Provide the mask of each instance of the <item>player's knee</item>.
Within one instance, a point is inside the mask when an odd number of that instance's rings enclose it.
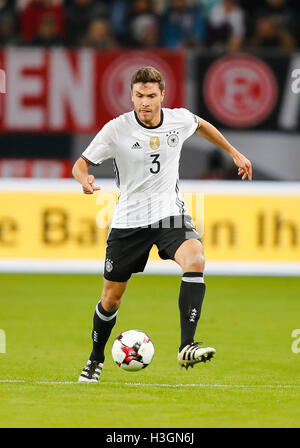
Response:
[[[101,303],[104,309],[109,312],[113,312],[117,310],[120,307],[122,298],[122,293],[118,291],[114,291],[113,289],[105,289],[102,291],[101,302]]]
[[[202,252],[198,252],[190,255],[187,259],[185,263],[184,270],[184,272],[203,272],[205,267],[205,258],[203,253]]]
[[[113,294],[109,294],[107,295],[103,294],[101,297],[101,303],[105,311],[112,312],[116,311],[120,307],[122,298],[118,296],[114,296]]]

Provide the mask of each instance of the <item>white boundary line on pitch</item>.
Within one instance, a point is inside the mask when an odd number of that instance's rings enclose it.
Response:
[[[99,260],[45,259],[0,259],[0,273],[36,273],[59,274],[92,274],[103,275],[104,262]],[[253,262],[241,261],[237,262],[229,261],[207,261],[206,266],[206,275],[253,276],[300,276],[300,262]],[[144,272],[136,275],[150,274],[165,275],[181,275],[180,267],[176,263],[167,260],[165,261],[148,261]]]
[[[152,387],[175,388],[186,388],[190,387],[194,388],[196,387],[203,388],[207,387],[208,388],[300,388],[300,384],[298,385],[286,385],[278,384],[274,385],[270,384],[253,385],[241,384],[182,384],[146,383],[142,383],[120,382],[101,382],[100,380],[99,384],[106,385],[117,385],[137,387]],[[78,381],[34,381],[18,380],[0,379],[0,383],[20,383],[24,384],[55,385],[61,385],[76,384],[81,385],[85,383],[78,383]]]

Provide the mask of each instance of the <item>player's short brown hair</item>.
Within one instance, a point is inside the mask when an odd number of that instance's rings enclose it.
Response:
[[[145,66],[147,67],[142,67],[137,70],[133,75],[131,79],[131,91],[132,89],[134,84],[141,82],[141,83],[156,82],[159,84],[159,87],[161,91],[165,90],[165,83],[164,79],[162,75],[158,70],[151,66]]]

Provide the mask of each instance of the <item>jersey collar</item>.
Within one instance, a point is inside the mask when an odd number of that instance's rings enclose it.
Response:
[[[158,125],[154,126],[147,126],[142,123],[139,119],[135,111],[134,110],[134,115],[136,120],[138,123],[138,124],[147,129],[155,129],[161,126],[163,122],[164,118],[163,110],[161,108],[161,119]]]

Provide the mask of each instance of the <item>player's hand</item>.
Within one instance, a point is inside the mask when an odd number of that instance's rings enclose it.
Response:
[[[233,160],[234,162],[238,167],[238,175],[241,175],[243,180],[247,179],[252,180],[252,165],[250,161],[247,158],[237,151],[233,156]]]
[[[82,188],[84,193],[87,194],[93,194],[95,190],[96,191],[100,190],[100,187],[97,187],[93,185],[95,178],[93,175],[88,175],[86,179],[82,184]]]

